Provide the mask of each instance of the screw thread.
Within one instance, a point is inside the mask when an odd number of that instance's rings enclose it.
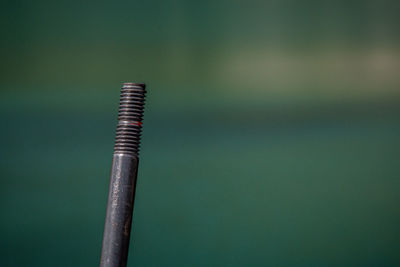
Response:
[[[114,153],[123,154],[130,154],[138,157],[140,148],[140,142],[142,127],[142,123],[146,91],[145,88],[145,84],[135,83],[124,83],[121,89],[117,129],[114,149]]]

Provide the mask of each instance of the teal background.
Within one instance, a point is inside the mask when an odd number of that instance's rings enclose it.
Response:
[[[400,78],[399,1],[393,1],[140,1],[22,1],[3,1],[0,5],[0,148],[0,266],[96,266],[99,262],[120,86],[125,81],[146,82],[148,90],[129,262],[128,266],[398,266],[400,262],[400,166],[399,161],[400,139]]]

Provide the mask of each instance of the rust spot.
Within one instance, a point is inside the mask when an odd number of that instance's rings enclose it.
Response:
[[[124,235],[128,237],[130,233],[131,219],[130,217],[126,222],[124,226]]]

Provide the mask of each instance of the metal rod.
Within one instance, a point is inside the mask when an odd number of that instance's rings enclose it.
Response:
[[[129,245],[133,210],[139,158],[140,139],[145,98],[145,84],[133,83],[124,83],[121,90],[119,111],[111,174],[103,239],[100,267],[125,267],[127,263]]]

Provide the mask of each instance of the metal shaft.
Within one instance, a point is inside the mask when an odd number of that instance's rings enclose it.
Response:
[[[126,267],[129,245],[136,184],[139,156],[139,151],[141,131],[145,97],[145,84],[131,83],[124,83],[121,90],[120,103],[116,136],[109,190],[101,256],[100,267]]]

